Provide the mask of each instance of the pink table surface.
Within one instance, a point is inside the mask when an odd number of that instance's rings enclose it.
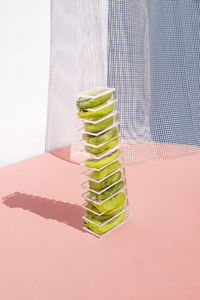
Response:
[[[81,179],[80,175],[81,167],[47,153],[0,169],[0,295],[0,300],[98,300],[102,299],[131,300],[200,300],[200,155],[198,154],[171,160],[157,161],[131,167],[127,167],[127,176],[129,188],[129,197],[131,208],[131,220],[101,240],[81,230],[81,216],[83,211],[80,206],[81,200],[80,195],[82,191],[80,187]]]

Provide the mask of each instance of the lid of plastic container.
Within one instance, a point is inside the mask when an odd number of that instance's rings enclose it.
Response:
[[[91,98],[92,99],[108,93],[115,91],[115,88],[108,88],[98,87],[96,88],[87,90],[80,93],[78,95],[79,99],[80,97],[84,97]]]

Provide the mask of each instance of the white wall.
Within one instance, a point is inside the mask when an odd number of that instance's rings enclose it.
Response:
[[[44,152],[45,146],[45,138],[47,109],[49,70],[50,42],[50,0],[45,0],[41,1],[37,0],[0,0],[0,166],[7,165]]]

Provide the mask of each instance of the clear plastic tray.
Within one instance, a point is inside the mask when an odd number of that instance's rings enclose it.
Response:
[[[100,213],[96,213],[98,212],[92,210],[87,207],[88,203],[86,202],[81,205],[84,209],[89,211],[98,216],[99,216],[103,215],[106,211]]]
[[[88,179],[97,183],[99,183],[103,181],[114,174],[119,171],[123,171],[121,172],[124,173],[124,171],[122,167],[120,166],[118,169],[111,173],[106,176],[100,180],[96,180],[89,176],[87,172],[86,174],[85,172],[81,174],[84,178]]]
[[[93,235],[94,235],[99,238],[105,237],[105,236],[117,228],[125,223],[126,223],[126,222],[129,218],[128,212],[127,210],[127,215],[124,220],[124,221],[119,224],[118,225],[114,227],[110,230],[105,233],[101,234],[98,234],[87,228],[88,227],[83,226],[83,229]]]
[[[107,150],[100,154],[96,155],[88,152],[84,149],[80,151],[80,153],[90,158],[97,159],[97,160],[107,156],[108,155],[113,152],[119,149],[120,149],[120,144],[116,145],[114,148]]]
[[[99,213],[95,211],[94,211],[86,206],[88,206],[88,203],[86,202],[82,204],[82,206],[84,209],[89,211],[98,216],[100,216],[104,215],[107,211],[102,211],[104,212]],[[125,203],[126,203],[125,206],[127,205],[127,199],[128,199],[126,194]]]
[[[98,195],[102,194],[104,192],[118,183],[122,181],[124,181],[125,177],[124,179],[124,176],[120,176],[122,177],[117,181],[105,188],[99,192],[98,192],[94,190],[89,187],[89,181],[87,181],[81,184],[81,186],[89,191],[94,193]]]
[[[119,160],[120,162],[120,157],[118,157],[118,158],[114,160],[108,164],[98,169],[96,168],[89,168],[84,165],[84,161],[80,163],[80,165],[88,169],[88,170],[95,171],[99,171],[103,169],[116,161],[118,161]]]
[[[117,161],[119,161],[120,165],[120,169],[123,170],[123,175],[125,172],[125,168],[124,163],[120,158],[119,156],[118,159],[115,160],[110,163],[102,168],[102,169],[87,168],[87,170],[83,171],[81,174],[81,176],[86,177],[84,178],[90,179],[96,182],[99,182],[105,179],[105,177],[99,181],[95,180],[90,177],[91,172],[95,171],[99,171],[113,163]],[[82,163],[84,163],[83,161]],[[109,175],[108,176],[109,178]]]
[[[127,186],[126,181],[124,185],[119,191],[118,191],[104,200],[102,201],[96,201],[94,200],[95,198],[92,199],[89,195],[89,192],[86,192],[82,194],[83,199],[86,201],[88,201],[97,205],[100,205],[104,203],[110,199],[114,197],[119,193],[123,191],[124,192],[127,194]]]
[[[89,111],[96,112],[104,108],[113,104],[116,104],[116,100],[114,98],[109,100],[103,105],[102,105],[98,108],[89,108],[83,110],[85,111]],[[85,120],[84,118],[83,120]]]
[[[121,210],[121,211],[114,215],[110,218],[105,221],[106,222],[101,223],[101,225],[99,224],[97,224],[86,217],[85,215],[81,217],[85,220],[83,221],[86,221],[95,225],[99,227],[100,228],[105,225],[109,222],[114,219],[118,216],[125,212],[126,210],[127,212],[128,206],[124,208]]]
[[[98,145],[95,145],[87,143],[86,141],[82,139],[81,142],[83,144],[87,146],[90,146],[94,148],[98,148],[113,140],[117,138],[120,138],[120,136],[117,136],[113,138],[108,141],[102,143]]]
[[[117,127],[118,131],[119,122],[118,121],[114,121],[112,125],[105,129],[101,131],[95,132],[91,132],[85,131],[84,127],[82,127],[79,129],[81,133],[82,134],[86,134],[94,136],[98,136],[102,134],[110,129],[114,127]]]
[[[95,89],[99,89],[99,90],[103,89],[106,91],[95,94],[97,95],[92,96],[90,93],[92,90],[90,89],[89,89],[78,94],[78,98],[82,97],[86,97],[89,98],[94,99],[100,96],[102,96],[108,93],[116,91],[115,90],[115,88],[107,88],[101,87],[97,87],[93,89],[94,90]]]
[[[95,121],[92,119],[79,118],[85,123],[88,123],[97,124],[113,116],[113,117],[117,119],[118,117],[118,113],[115,109],[114,111],[107,115],[102,117]]]

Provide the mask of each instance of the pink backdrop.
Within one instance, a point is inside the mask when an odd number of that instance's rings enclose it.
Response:
[[[0,195],[2,199],[0,203],[0,255],[1,259],[0,276],[0,299],[5,300],[66,300],[99,299],[133,300],[200,300],[200,237],[199,233],[200,223],[200,158],[198,154],[172,160],[156,161],[132,167],[127,167],[127,176],[129,187],[129,197],[131,205],[131,219],[119,229],[102,239],[96,238],[82,231],[81,226],[81,219],[82,212],[80,195],[81,167],[48,153],[4,168],[0,169],[0,180],[1,184]]]

